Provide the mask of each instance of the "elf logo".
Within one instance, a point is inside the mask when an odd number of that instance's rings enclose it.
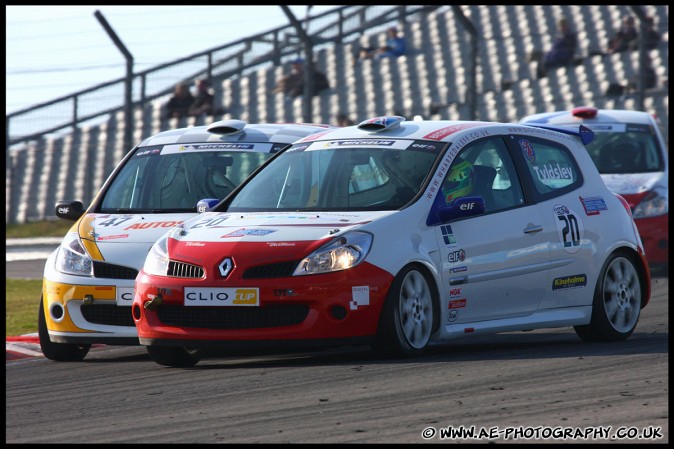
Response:
[[[463,249],[459,249],[461,250],[450,252],[448,255],[448,261],[451,263],[461,262],[465,260],[465,252]]]

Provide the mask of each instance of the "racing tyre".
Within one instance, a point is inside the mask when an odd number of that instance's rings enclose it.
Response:
[[[591,322],[587,325],[575,326],[574,328],[578,336],[585,341],[619,341],[626,340],[633,332],[636,327],[640,314],[642,293],[641,280],[632,258],[628,254],[616,253],[607,260],[600,274],[595,291]]]
[[[91,348],[91,344],[79,344],[59,343],[51,342],[48,332],[44,309],[44,301],[41,296],[38,315],[38,329],[39,341],[42,353],[48,359],[56,361],[71,362],[83,360]]]
[[[398,356],[409,356],[418,355],[424,352],[437,323],[437,309],[434,304],[434,297],[433,282],[426,273],[414,266],[408,266],[396,276],[389,290],[382,312],[378,334],[374,348]]]
[[[147,350],[154,362],[163,366],[176,367],[191,367],[196,365],[203,356],[205,351],[203,348],[187,347],[153,346],[146,346]]]

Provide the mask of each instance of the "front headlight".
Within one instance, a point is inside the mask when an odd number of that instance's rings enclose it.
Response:
[[[68,233],[65,237],[56,255],[55,264],[56,270],[66,274],[81,276],[93,276],[93,262],[84,248],[77,233]]]
[[[668,213],[668,198],[659,194],[655,191],[650,191],[633,210],[633,215],[634,219],[651,217],[663,215]]]
[[[167,233],[154,243],[150,249],[143,266],[143,271],[147,274],[158,276],[167,276],[169,262],[167,246],[170,233]]]
[[[348,269],[357,265],[365,259],[371,247],[373,236],[369,233],[353,231],[345,234],[339,237],[318,249],[301,261],[293,274],[295,276],[311,274],[317,274],[338,271]]]

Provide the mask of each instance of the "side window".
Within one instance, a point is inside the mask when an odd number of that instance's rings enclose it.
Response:
[[[522,155],[529,173],[533,181],[533,187],[541,199],[551,198],[567,192],[577,187],[582,181],[579,169],[575,160],[567,148],[558,143],[526,136],[515,136],[516,143]]]
[[[473,142],[461,151],[454,160],[442,185],[440,194],[444,196],[445,202],[449,204],[459,197],[480,196],[485,200],[485,209],[487,213],[515,207],[524,203],[524,199],[521,186],[512,160],[502,138],[489,138]]]

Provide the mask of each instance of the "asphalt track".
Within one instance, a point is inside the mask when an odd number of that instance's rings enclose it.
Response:
[[[512,333],[461,339],[419,358],[399,360],[384,358],[365,348],[344,348],[306,352],[212,353],[192,369],[166,368],[153,363],[142,347],[94,347],[82,363],[58,363],[42,358],[35,342],[10,342],[25,351],[37,348],[38,354],[19,353],[6,361],[6,443],[454,443],[458,442],[557,443],[669,443],[668,319],[668,277],[657,277],[652,280],[652,301],[644,310],[634,335],[624,343],[581,343],[571,328]],[[468,432],[472,430],[483,438],[460,437],[447,432]]]

